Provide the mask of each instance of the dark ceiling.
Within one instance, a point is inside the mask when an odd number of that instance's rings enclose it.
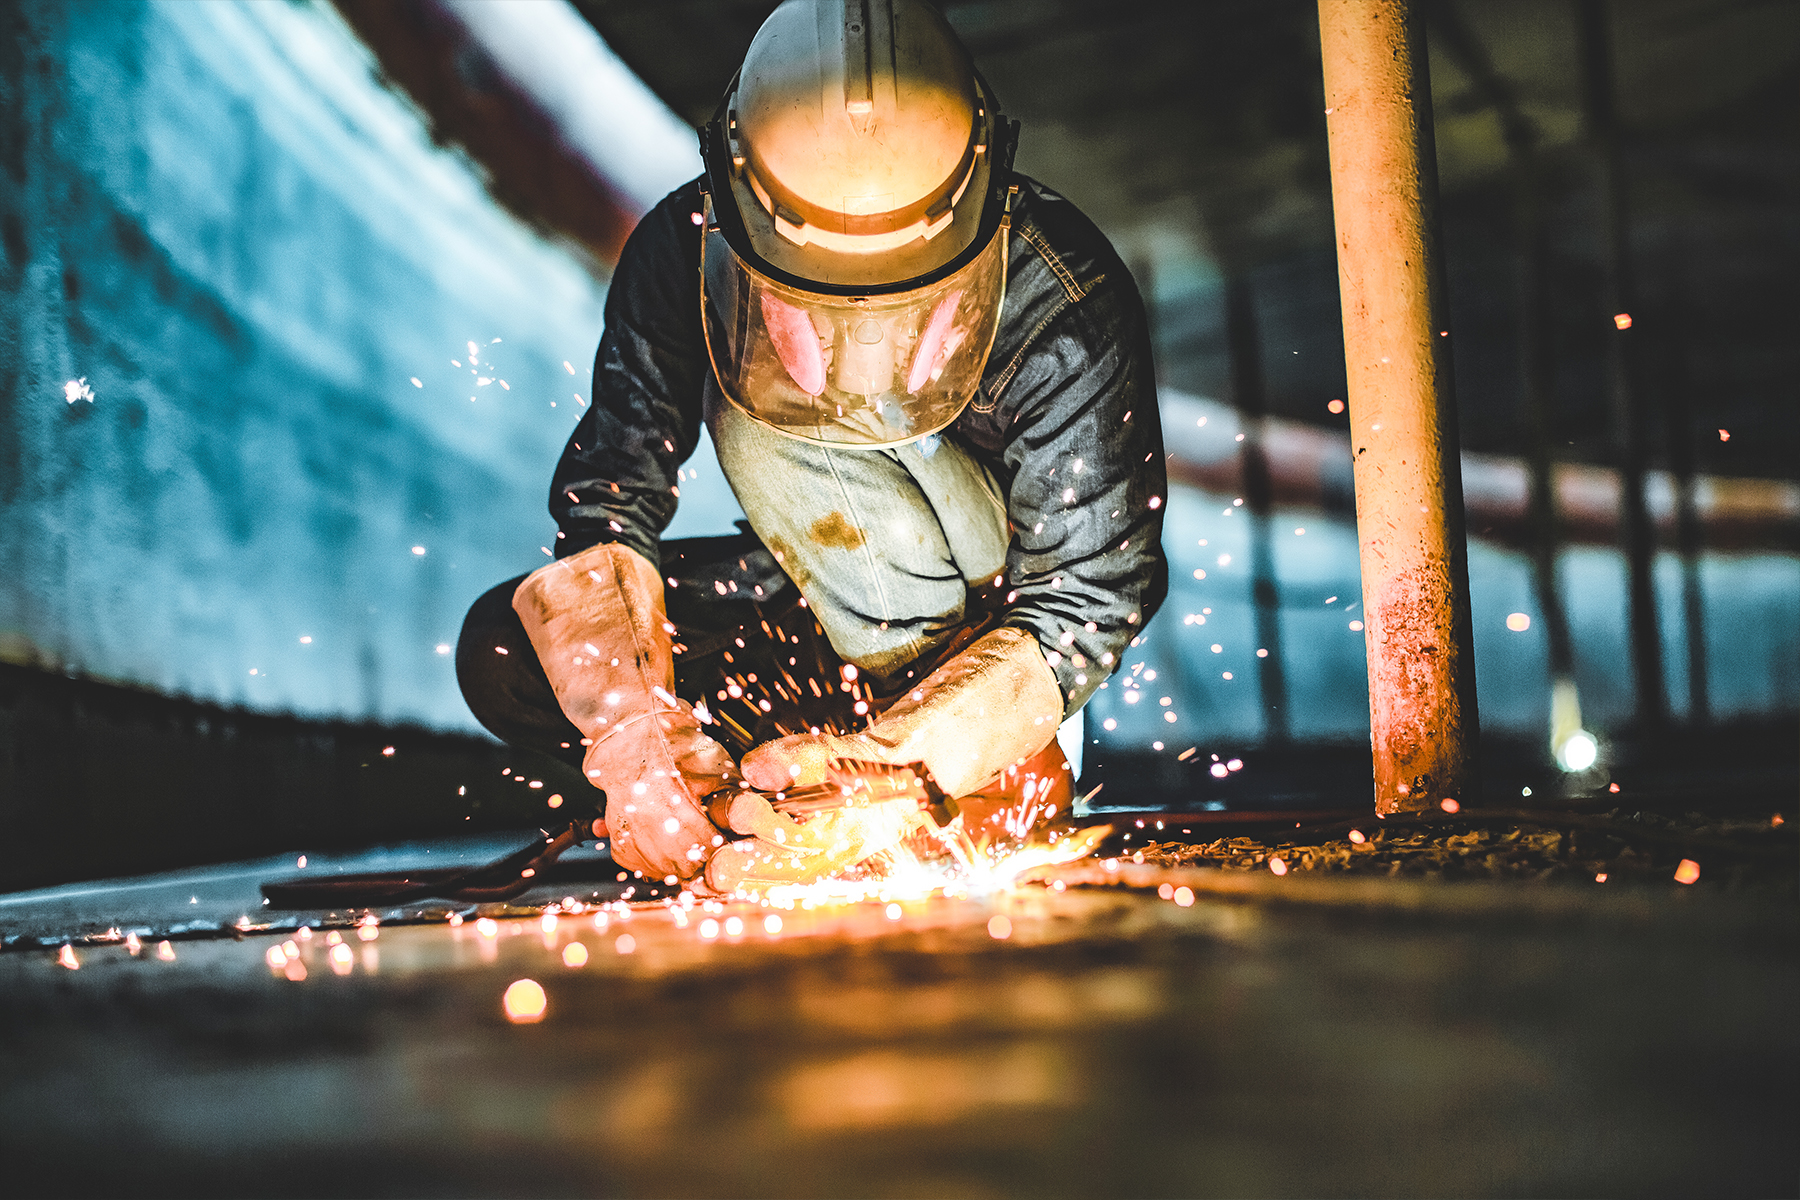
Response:
[[[1331,241],[1316,4],[1305,0],[948,0],[942,6],[1011,115],[1024,122],[1019,166],[1070,196],[1119,240],[1158,223],[1195,227],[1211,253],[1256,259]],[[1678,137],[1715,129],[1734,137],[1794,125],[1770,100],[1800,88],[1800,4],[1770,0],[1632,0],[1615,5],[1614,35],[1621,120],[1639,137]],[[1570,145],[1582,133],[1573,5],[1567,0],[1436,0],[1428,5],[1441,176],[1446,193],[1486,185],[1506,168],[1507,153],[1493,100],[1506,96],[1549,148]],[[767,0],[574,0],[607,41],[676,112],[697,125],[709,116],[762,19],[774,6]]]
[[[1011,115],[1023,122],[1019,167],[1074,199],[1115,240],[1153,304],[1160,373],[1167,384],[1229,397],[1220,276],[1242,272],[1255,289],[1271,411],[1329,425],[1324,402],[1343,388],[1316,6],[1309,0],[949,0],[942,6]],[[1800,4],[1789,0],[1609,0],[1612,65],[1639,296],[1634,305],[1654,361],[1642,364],[1652,392],[1681,388],[1684,407],[1647,395],[1659,410],[1654,455],[1676,440],[1694,442],[1702,470],[1800,475],[1800,358],[1788,326],[1800,306]],[[1465,446],[1500,452],[1522,451],[1509,142],[1535,147],[1551,244],[1548,271],[1559,442],[1568,456],[1605,463],[1614,454],[1603,346],[1612,315],[1604,307],[1598,193],[1583,114],[1576,0],[1425,0]],[[771,0],[573,0],[604,38],[677,113],[698,124],[711,114]],[[1715,426],[1751,434],[1727,447]]]

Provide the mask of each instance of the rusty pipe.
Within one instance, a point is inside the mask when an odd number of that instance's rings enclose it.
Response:
[[[1478,730],[1460,470],[1445,298],[1436,228],[1436,171],[1425,38],[1421,16],[1407,0],[1318,0],[1345,348],[1371,712],[1375,804],[1378,813],[1431,810],[1447,800],[1465,804],[1476,788],[1474,756]]]

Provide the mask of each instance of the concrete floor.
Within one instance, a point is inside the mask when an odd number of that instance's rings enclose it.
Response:
[[[34,1194],[293,1195],[1784,1195],[1800,1187],[1800,962],[1795,905],[1719,894],[1238,876],[1186,907],[1154,895],[1155,872],[1127,868],[1133,887],[1028,888],[987,898],[907,903],[893,920],[881,903],[783,914],[779,934],[763,928],[768,910],[736,905],[746,931],[707,938],[697,911],[680,927],[667,909],[562,916],[550,933],[535,914],[480,925],[386,924],[335,973],[322,929],[299,946],[303,968],[272,969],[265,955],[293,932],[171,941],[172,962],[116,944],[79,946],[73,971],[36,940],[100,896],[0,905],[0,929],[38,928],[0,958],[0,1151]],[[548,999],[541,1023],[510,1024],[502,996],[520,978],[540,982]],[[996,914],[1012,922],[1007,939],[989,932]]]

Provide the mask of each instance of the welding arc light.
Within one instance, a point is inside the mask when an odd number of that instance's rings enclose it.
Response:
[[[1556,749],[1555,754],[1558,765],[1563,771],[1571,773],[1583,771],[1593,766],[1598,756],[1598,745],[1593,735],[1584,730],[1577,730],[1564,740]]]

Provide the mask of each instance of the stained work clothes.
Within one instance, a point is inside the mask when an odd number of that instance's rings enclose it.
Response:
[[[1101,234],[1067,200],[1023,177],[1010,235],[1007,286],[1000,328],[977,394],[943,438],[986,471],[1004,507],[1012,538],[1005,551],[1003,623],[1034,634],[1054,672],[1070,715],[1088,699],[1159,606],[1168,586],[1160,535],[1166,484],[1151,353],[1141,301],[1124,265]],[[658,537],[678,506],[679,473],[711,411],[716,439],[733,424],[712,381],[700,323],[698,181],[673,192],[642,221],[625,247],[608,296],[605,329],[596,358],[592,405],[577,426],[555,471],[549,506],[561,529],[556,551],[560,558],[601,542],[619,541],[658,563]],[[853,590],[798,580],[829,635],[877,614]],[[801,471],[783,479],[781,455],[759,458],[756,493],[778,498],[811,486]],[[842,522],[807,525],[817,548],[884,537],[841,513]],[[890,515],[910,501],[883,489],[875,472],[856,509]],[[741,467],[734,485],[754,528],[761,506]],[[903,655],[903,647],[844,645],[845,657]],[[895,615],[924,629],[944,614],[896,611]],[[742,447],[720,444],[729,479]],[[933,628],[916,644],[927,652],[941,633]],[[966,583],[977,566],[955,562]],[[920,526],[937,518],[914,512]]]
[[[938,651],[972,618],[967,592],[1004,578],[1010,530],[997,482],[978,458],[953,440],[929,438],[884,450],[820,446],[777,432],[729,403],[709,405],[709,428],[723,469],[753,528],[791,578],[799,582],[833,646],[886,694],[900,690],[909,665]]]

